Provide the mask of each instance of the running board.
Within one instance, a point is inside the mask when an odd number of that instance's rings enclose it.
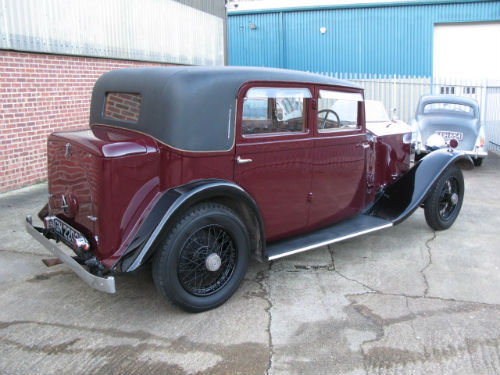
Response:
[[[362,214],[358,215],[325,228],[283,240],[273,242],[267,245],[267,252],[268,260],[274,260],[279,258],[314,249],[337,242],[387,228],[393,226],[393,222],[373,216]]]

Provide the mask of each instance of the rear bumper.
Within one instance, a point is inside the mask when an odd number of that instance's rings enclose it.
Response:
[[[459,150],[465,154],[470,156],[474,158],[485,158],[488,154],[489,153],[482,151],[484,152],[474,151],[469,151]]]
[[[48,250],[71,268],[83,281],[96,290],[107,293],[116,293],[114,276],[102,277],[94,275],[89,272],[70,256],[60,249],[40,232],[39,228],[33,226],[30,215],[26,219],[25,226],[28,233]]]
[[[457,149],[457,151],[459,151],[464,154],[471,156],[473,158],[484,158],[488,155],[487,151],[481,151],[476,147],[474,147],[474,150],[469,150]],[[413,151],[418,155],[422,155],[427,154],[433,151],[425,146],[420,142],[419,142],[412,144]],[[447,147],[442,147],[445,148]]]

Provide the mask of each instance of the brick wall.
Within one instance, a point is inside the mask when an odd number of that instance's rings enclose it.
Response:
[[[88,127],[90,98],[94,83],[102,73],[114,69],[126,67],[156,65],[160,64],[116,60],[14,52],[0,49],[0,192],[6,191],[46,180],[46,143],[48,135],[54,131],[83,129]]]

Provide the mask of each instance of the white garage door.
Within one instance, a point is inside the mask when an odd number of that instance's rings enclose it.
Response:
[[[500,22],[493,23],[474,23],[452,24],[437,24],[434,28],[434,42],[433,73],[434,77],[442,77],[472,79],[487,79],[500,80]]]

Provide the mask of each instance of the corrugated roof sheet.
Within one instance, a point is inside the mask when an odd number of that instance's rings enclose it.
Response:
[[[125,2],[120,0],[91,0],[81,1],[51,0],[0,0],[0,49],[5,49],[75,55],[201,65],[224,65],[224,18],[223,14],[224,0],[214,0],[206,3],[193,0],[174,1],[170,0],[129,0]],[[196,9],[199,4],[202,10]]]
[[[500,21],[500,1],[486,1],[434,1],[360,5],[278,10],[274,11],[230,12],[228,18],[229,65],[244,65],[277,67],[319,72],[332,72],[426,76],[432,75],[433,50],[433,27],[437,23]]]

